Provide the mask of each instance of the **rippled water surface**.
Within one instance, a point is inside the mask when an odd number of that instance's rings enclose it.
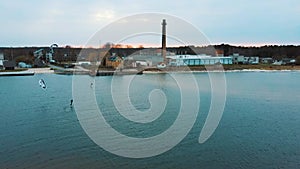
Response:
[[[69,105],[72,98],[72,76],[66,76],[50,74],[43,74],[25,77],[0,77],[0,168],[136,168],[300,168],[300,73],[294,72],[241,72],[237,73],[226,73],[227,89],[226,105],[220,124],[212,136],[203,144],[198,144],[198,138],[205,121],[211,102],[210,85],[208,75],[204,73],[194,74],[198,83],[200,99],[200,110],[194,126],[186,137],[176,146],[171,150],[157,156],[141,159],[134,159],[117,156],[106,151],[92,141],[82,128],[78,120],[74,107]],[[99,107],[108,123],[117,131],[127,136],[142,138],[156,136],[169,128],[177,118],[181,100],[179,89],[175,81],[170,76],[163,74],[157,75],[140,75],[135,78],[129,88],[130,100],[136,109],[144,111],[150,108],[149,93],[154,89],[158,89],[163,92],[167,101],[166,110],[155,120],[149,123],[135,123],[121,116],[114,105],[111,94],[111,83],[112,77],[85,77],[95,81],[93,88]],[[38,83],[39,79],[44,79],[47,85],[47,90],[41,89]],[[127,76],[115,77],[121,88]],[[183,81],[185,77],[183,73],[180,77]],[[186,89],[190,82],[186,80]],[[118,92],[119,96],[123,95],[123,92]],[[112,140],[113,143],[119,140]]]

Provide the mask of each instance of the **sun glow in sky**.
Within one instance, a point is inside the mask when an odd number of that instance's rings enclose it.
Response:
[[[219,44],[224,43],[247,46],[269,44],[285,44],[300,45],[300,0],[267,0],[263,1],[259,0],[231,0],[227,1],[219,0],[200,0],[182,1],[178,0],[166,1],[152,0],[154,1],[139,1],[135,0],[131,1],[119,0],[113,1],[93,0],[85,1],[81,0],[39,1],[32,0],[30,1],[4,0],[0,2],[1,25],[0,40],[0,46],[47,46],[56,42],[60,46],[70,45],[73,46],[84,46],[90,37],[107,25],[121,18],[132,15],[147,12],[162,13],[178,17],[192,24],[205,34],[205,35],[212,44]],[[142,42],[146,45],[152,43]],[[161,25],[157,25],[159,29]],[[186,36],[194,36],[191,34]]]

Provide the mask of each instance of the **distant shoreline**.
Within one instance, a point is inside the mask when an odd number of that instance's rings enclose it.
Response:
[[[300,70],[272,70],[256,69],[245,69],[241,70],[211,70],[209,71],[205,70],[198,70],[184,71],[144,71],[143,74],[156,74],[173,73],[216,73],[220,72],[229,73],[235,73],[252,72],[299,72],[300,74]]]
[[[226,71],[230,71],[249,70],[253,70],[257,71],[259,70],[265,71],[269,71],[292,70],[300,70],[300,65],[276,65],[264,64],[248,65],[244,65],[234,64],[232,65],[222,65],[219,67],[223,69]],[[193,66],[189,67],[192,71],[195,70],[206,70],[208,67],[208,70],[211,66],[213,70],[216,66],[212,65],[209,65],[205,66]]]
[[[152,74],[171,73],[189,73],[187,72],[195,73],[216,72],[300,72],[300,66],[298,65],[224,65],[216,67],[209,65],[205,66],[201,66],[183,67],[172,67],[165,69],[161,69],[161,71],[157,70],[144,70],[143,73],[146,74]],[[11,73],[12,75],[13,76],[18,73],[21,75],[25,73],[44,74],[55,74],[54,70],[50,68],[30,68],[26,69],[18,69],[11,71],[7,70],[3,71],[0,71],[0,75],[6,75]],[[122,71],[126,72],[126,69]]]

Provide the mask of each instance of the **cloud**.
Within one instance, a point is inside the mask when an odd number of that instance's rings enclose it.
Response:
[[[167,1],[162,1],[156,0],[143,2],[135,0],[129,2],[124,0],[111,1],[95,0],[86,1],[80,0],[64,0],[56,1],[52,0],[38,1],[19,1],[15,0],[5,1],[0,1],[0,13],[2,22],[0,35],[1,39],[1,45],[10,46],[25,46],[23,45],[54,43],[52,42],[79,45],[83,45],[87,40],[94,33],[108,24],[126,16],[143,12],[160,12],[177,16],[191,23],[206,34],[209,39],[214,43],[223,42],[242,43],[248,43],[248,41],[258,42],[268,42],[277,41],[283,43],[299,43],[300,35],[299,30],[300,24],[299,20],[300,16],[299,10],[300,4],[298,0],[267,0],[263,1],[259,0],[233,0],[229,1],[217,0],[200,0],[183,1],[179,0]]]
[[[104,10],[99,12],[98,12],[95,17],[96,17],[96,21],[111,20],[115,18],[115,12],[112,10]]]

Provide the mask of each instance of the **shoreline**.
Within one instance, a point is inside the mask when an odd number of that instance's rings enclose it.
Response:
[[[256,69],[244,69],[242,70],[199,70],[183,71],[144,71],[143,74],[156,74],[173,73],[218,73],[222,72],[227,73],[235,73],[256,72],[299,72],[300,74],[300,70],[272,70]]]
[[[50,74],[54,73],[54,70],[52,70],[49,68],[30,68],[26,69],[16,69],[12,71],[7,70],[1,71],[0,72],[0,76],[32,76],[36,74]]]
[[[174,69],[169,70],[171,69],[162,70],[164,69],[158,70],[145,70],[144,69],[143,74],[155,74],[174,73],[210,73],[217,72],[231,73],[246,72],[300,72],[300,69],[296,68],[297,69],[273,69],[267,68],[269,69],[255,68],[233,69],[227,69],[223,67],[223,69],[210,70],[206,69],[203,70],[203,67],[199,69],[200,68],[191,67],[189,70],[185,69],[186,70],[180,69],[182,70]],[[29,68],[26,70],[4,71],[0,72],[0,76],[22,76],[26,75],[43,74],[57,74],[53,69],[49,68]],[[114,70],[116,71],[112,71],[114,76],[114,73],[118,73],[120,71]],[[126,75],[126,70],[123,70],[124,75]],[[70,72],[67,71],[66,75],[70,75]],[[59,73],[64,75],[64,72]]]
[[[50,74],[54,73],[54,70],[51,70],[51,68],[28,68],[28,70],[34,72],[36,74]]]

